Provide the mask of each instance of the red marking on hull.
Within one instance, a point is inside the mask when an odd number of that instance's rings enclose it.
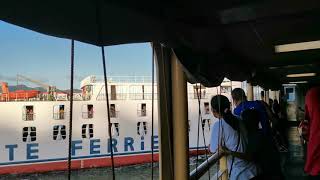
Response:
[[[38,173],[52,171],[56,171],[67,170],[68,165],[67,161],[59,161],[57,162],[47,162],[33,163],[21,165],[13,165],[0,167],[0,174],[13,174],[34,173]],[[73,160],[72,163],[72,169],[82,169],[86,168],[105,167],[111,166],[111,157],[100,157],[98,158],[85,159]],[[118,156],[114,157],[115,166],[117,167],[137,164],[150,163],[152,159],[151,158],[151,154],[137,154],[139,155],[122,156]],[[159,159],[158,153],[154,153],[154,160],[156,163]],[[197,155],[197,150],[190,151],[190,155]],[[201,149],[203,150],[199,150],[199,154],[204,154],[205,150]]]

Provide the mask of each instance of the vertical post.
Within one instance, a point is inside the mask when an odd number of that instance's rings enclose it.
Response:
[[[269,94],[270,98],[274,100],[275,98],[276,100],[276,91],[274,91],[270,90]]]
[[[253,87],[251,83],[247,83],[247,98],[249,101],[253,101],[254,100]]]
[[[224,156],[220,158],[219,163],[219,170],[222,172],[224,173],[221,175],[221,180],[228,180],[228,176],[227,161],[227,156]]]
[[[269,91],[268,88],[265,92],[265,101],[269,106]]]
[[[188,137],[188,125],[187,88],[187,83],[185,75],[182,69],[182,66],[173,52],[171,58],[172,68],[171,66],[172,74],[172,99],[173,107],[172,105],[173,111],[173,142],[174,148],[173,146],[174,176],[174,180],[184,180],[189,178],[189,169],[188,152],[189,148]]]
[[[151,44],[154,46],[156,55],[156,61],[158,89],[158,105],[159,111],[158,109],[159,115],[158,127],[159,137],[159,180],[174,180],[173,159],[173,141],[172,136],[173,138],[172,132],[173,128],[172,127],[172,107],[171,96],[172,98],[171,70],[170,49],[163,47],[157,43]]]

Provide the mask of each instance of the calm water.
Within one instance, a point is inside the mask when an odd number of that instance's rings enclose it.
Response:
[[[151,164],[145,164],[141,165],[138,165],[116,168],[116,179],[123,180],[121,179],[128,180],[144,180],[151,179]],[[72,171],[72,180],[107,180],[112,179],[112,175],[111,168],[95,168],[91,169],[87,169],[77,170]],[[4,179],[33,180],[63,180],[67,179],[67,171],[59,171],[57,172],[52,172],[39,174],[17,175],[12,175],[0,176],[0,180]],[[159,180],[159,174],[158,169],[159,171],[158,163],[154,163],[154,180]],[[195,158],[190,158],[190,170],[194,170],[196,162]],[[216,169],[217,168],[211,168],[211,177]],[[203,156],[199,158],[202,163],[205,160]],[[208,175],[206,175],[201,179],[208,179]]]

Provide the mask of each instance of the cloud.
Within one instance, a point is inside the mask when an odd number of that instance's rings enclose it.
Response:
[[[16,79],[16,76],[7,76],[0,74],[0,81],[16,81],[17,77]]]

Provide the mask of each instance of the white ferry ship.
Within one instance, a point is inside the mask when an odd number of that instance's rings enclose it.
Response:
[[[67,93],[43,93],[35,91],[21,91],[9,92],[7,83],[2,83],[2,90],[0,106],[0,174],[17,173],[27,173],[42,172],[67,169],[68,145],[69,103]],[[151,142],[154,142],[154,151],[158,152],[158,122],[157,89],[155,85],[154,119],[154,136],[151,138],[152,78],[140,77],[113,77],[108,79],[110,104],[110,114],[112,125],[112,140],[115,165],[120,166],[151,162]],[[104,83],[94,76],[90,76],[81,81],[81,87],[82,93],[74,93],[72,148],[72,168],[76,169],[107,166],[111,166],[110,150],[108,146],[109,139],[105,96]],[[207,88],[201,87],[198,91],[201,96],[202,121],[200,125],[200,135],[199,148],[205,147],[202,136],[202,129],[208,142],[209,141],[210,125],[214,119],[210,112],[210,96],[220,93],[230,97],[231,88],[242,87],[242,82],[224,81],[221,86],[214,88]],[[189,141],[190,153],[195,153],[197,148],[197,140],[199,112],[199,107],[197,94],[197,86],[188,83],[189,133]],[[158,158],[157,152],[153,157]]]

